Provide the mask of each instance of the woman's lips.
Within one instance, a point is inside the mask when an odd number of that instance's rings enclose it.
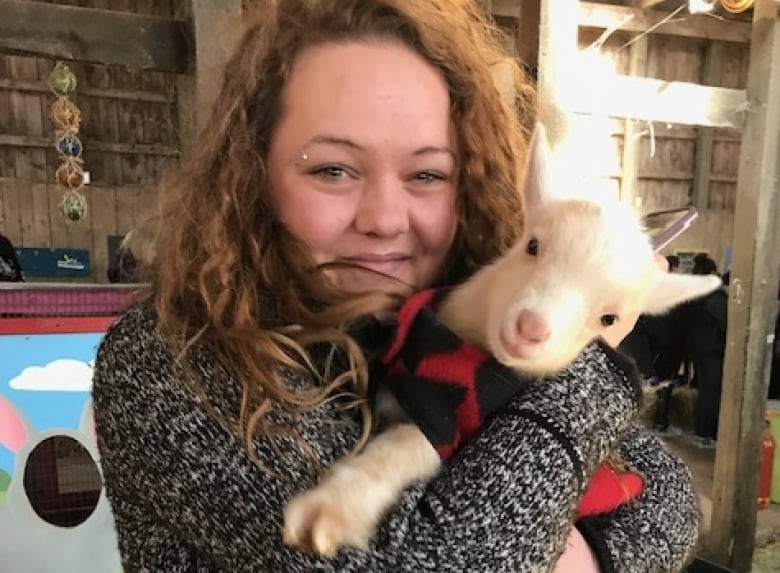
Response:
[[[392,255],[364,255],[341,258],[342,261],[384,274],[389,275],[393,275],[402,267],[409,262],[412,256],[400,254],[394,254]]]

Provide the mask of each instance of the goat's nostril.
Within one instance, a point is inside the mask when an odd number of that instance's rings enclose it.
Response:
[[[550,332],[548,326],[542,318],[537,314],[531,311],[524,310],[517,316],[517,331],[520,336],[532,342],[539,343],[544,342],[550,338]]]

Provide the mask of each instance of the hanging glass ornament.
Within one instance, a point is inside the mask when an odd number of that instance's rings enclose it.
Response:
[[[61,204],[61,210],[63,214],[68,220],[76,222],[82,219],[86,216],[87,208],[86,197],[71,189],[65,196]]]
[[[80,189],[84,185],[85,176],[84,172],[78,162],[74,161],[66,161],[59,166],[55,173],[56,178],[59,184],[69,189],[74,190]]]
[[[67,97],[61,96],[55,100],[51,107],[50,119],[57,129],[65,132],[74,133],[78,132],[81,119],[81,113],[77,106]]]
[[[87,198],[77,191],[85,185],[86,175],[82,163],[83,145],[78,135],[81,119],[81,111],[70,99],[70,94],[75,91],[77,84],[76,77],[65,64],[58,62],[48,78],[47,83],[57,97],[51,107],[50,119],[56,129],[56,138],[55,147],[62,161],[55,173],[56,181],[67,190],[60,205],[60,211],[67,220],[76,222],[83,219],[87,212]]]
[[[73,133],[66,133],[59,138],[56,143],[56,148],[59,153],[64,156],[77,158],[81,156],[83,149],[80,139]]]
[[[57,94],[62,96],[72,93],[77,88],[77,80],[75,76],[71,71],[68,66],[59,61],[50,74],[47,80],[48,87]]]

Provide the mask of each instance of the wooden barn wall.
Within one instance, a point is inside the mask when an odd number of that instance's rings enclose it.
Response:
[[[640,123],[638,127],[642,134],[638,149],[638,171],[637,194],[642,212],[681,207],[692,202],[697,136],[701,128],[681,125],[654,124],[651,130],[649,125]],[[690,230],[669,246],[669,252],[707,250],[721,269],[724,263],[727,249],[732,243],[733,222],[740,144],[740,131],[726,128],[713,129],[713,147],[709,194],[706,206]],[[703,73],[707,40],[671,36],[649,35],[646,76],[662,80],[698,83],[705,83]],[[748,44],[725,43],[713,86],[744,89],[746,84],[749,50]],[[605,43],[602,53],[613,61],[619,73],[628,73],[628,50],[625,44],[632,38],[624,34],[616,34]],[[622,153],[624,121],[614,121],[615,148]],[[584,48],[597,39],[598,33],[592,30],[581,30],[580,45]],[[619,180],[620,171],[610,174]]]
[[[640,122],[637,126],[639,131],[637,196],[642,213],[686,206],[692,202],[697,137],[701,128],[683,125]],[[689,230],[668,247],[668,251],[707,251],[721,269],[732,241],[733,221],[741,133],[736,129],[718,128],[713,131],[714,138],[709,195],[699,218]],[[703,70],[708,40],[650,34],[648,42],[646,77],[670,81],[705,83]],[[726,43],[718,68],[716,81],[711,84],[722,87],[744,89],[746,84],[749,50],[746,44]],[[600,52],[613,63],[618,73],[628,74],[629,66],[627,42],[633,37],[618,33],[608,39]],[[619,186],[625,120],[611,120],[616,160],[615,170],[606,175]],[[580,30],[580,48],[590,46],[600,35],[596,30]]]
[[[637,188],[638,206],[643,213],[686,206],[692,201],[696,146],[699,127],[641,122],[636,126],[641,134],[638,150],[638,177]],[[701,250],[709,252],[721,269],[728,247],[731,243],[739,153],[740,132],[736,129],[714,129],[710,190],[706,210],[700,211],[700,217],[689,230],[668,247],[668,252]],[[649,34],[645,76],[661,80],[705,83],[703,73],[707,40],[691,38]],[[617,193],[621,182],[621,162],[625,121],[607,118],[575,118],[575,122],[592,126],[595,139],[604,137],[610,140],[606,153],[588,158],[590,175],[599,179],[598,187]],[[746,84],[749,48],[746,44],[726,43],[720,61],[717,81],[711,84],[722,87],[744,89]],[[615,31],[603,44],[598,54],[606,68],[620,74],[629,74],[629,43],[635,36]],[[580,28],[579,43],[581,50],[591,46],[601,35],[603,31]],[[501,19],[500,23],[504,29],[508,44],[514,46],[516,33],[513,19]]]
[[[91,184],[81,189],[88,202],[87,218],[78,222],[67,221],[57,210],[66,190],[55,183],[54,173],[61,161],[54,149],[55,131],[49,119],[49,110],[54,97],[46,85],[46,80],[56,61],[0,54],[0,228],[17,247],[87,248],[90,252],[92,275],[87,279],[69,279],[73,282],[105,282],[108,262],[107,236],[125,234],[139,222],[154,195],[155,185],[163,173],[178,162],[180,145],[176,127],[175,75],[130,69],[119,66],[68,63],[78,79],[78,87],[73,99],[83,113],[79,134],[84,146],[84,167],[90,174]],[[172,17],[180,13],[182,0],[64,0],[53,3]]]

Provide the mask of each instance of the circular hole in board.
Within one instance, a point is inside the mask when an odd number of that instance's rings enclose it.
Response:
[[[23,485],[33,509],[40,518],[53,525],[63,527],[75,527],[84,522],[93,512],[97,504],[102,486],[101,476],[96,464],[87,450],[79,441],[67,436],[53,436],[38,443],[28,457],[24,472]]]

